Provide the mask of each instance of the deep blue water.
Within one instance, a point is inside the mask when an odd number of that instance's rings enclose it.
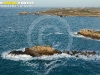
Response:
[[[64,18],[61,17],[45,15],[19,15],[18,13],[22,11],[37,11],[46,10],[50,8],[30,8],[32,9],[26,8],[17,8],[13,9],[9,8],[3,9],[4,8],[0,9],[0,75],[100,75],[100,56],[98,55],[87,57],[81,56],[78,58],[66,55],[67,54],[56,55],[50,56],[46,56],[35,58],[26,55],[24,56],[13,56],[7,55],[8,52],[14,50],[24,50],[24,48],[29,47],[31,47],[37,45],[49,45],[59,50],[74,50],[91,51],[95,51],[98,53],[100,53],[100,41],[86,38],[79,36],[74,36],[73,33],[77,32],[82,29],[87,28],[89,29],[100,30],[100,18],[98,17],[62,17]]]

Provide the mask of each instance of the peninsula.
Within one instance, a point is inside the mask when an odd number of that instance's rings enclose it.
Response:
[[[44,10],[46,11],[34,12],[29,12],[25,11],[23,12],[19,12],[20,15],[26,15],[30,14],[41,15],[54,15],[62,17],[67,16],[87,16],[96,17],[100,17],[100,8],[51,8],[53,9]]]

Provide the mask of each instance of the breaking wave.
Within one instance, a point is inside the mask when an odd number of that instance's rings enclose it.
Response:
[[[71,32],[71,34],[69,34],[73,37],[82,38],[93,40],[98,41],[100,41],[100,40],[93,39],[86,37],[85,37],[82,35],[77,34],[77,32]]]
[[[100,60],[100,55],[99,54],[86,56],[82,55],[78,55],[78,57],[75,56],[77,55],[72,55],[72,56],[68,54],[63,53],[61,54],[55,54],[51,56],[45,56],[45,55],[38,57],[33,57],[29,55],[24,54],[22,55],[17,55],[9,54],[10,51],[5,51],[7,52],[3,52],[1,55],[1,56],[3,59],[7,59],[17,61],[22,60],[23,61],[36,60],[54,60],[64,58],[68,59],[71,58],[79,59],[88,60]],[[16,49],[19,50],[25,50],[23,49]]]
[[[55,32],[55,34],[65,34],[60,32],[59,32]]]
[[[9,54],[9,51],[7,52],[2,53],[1,57],[4,59],[7,59],[16,61],[23,60],[23,61],[32,60],[32,57],[29,55],[24,55],[26,54],[22,55],[15,55]]]

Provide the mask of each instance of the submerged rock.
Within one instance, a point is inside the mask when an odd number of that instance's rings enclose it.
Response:
[[[84,30],[80,30],[77,34],[83,35],[83,36],[94,39],[98,39],[99,41],[100,37],[100,31],[96,31],[88,29],[82,29]]]

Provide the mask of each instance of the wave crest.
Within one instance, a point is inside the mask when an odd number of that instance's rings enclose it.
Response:
[[[100,55],[99,54],[86,56],[82,55],[78,55],[78,57],[77,57],[74,55],[71,56],[71,55],[63,53],[61,54],[56,54],[49,56],[45,56],[45,55],[38,57],[33,57],[29,55],[24,54],[22,55],[17,55],[9,54],[10,51],[5,51],[7,52],[3,52],[1,55],[1,56],[3,59],[7,59],[17,61],[22,60],[23,61],[36,60],[54,60],[64,58],[68,59],[71,58],[79,59],[88,60],[100,60]],[[20,50],[22,49],[17,49]],[[23,48],[22,50],[24,50]]]

